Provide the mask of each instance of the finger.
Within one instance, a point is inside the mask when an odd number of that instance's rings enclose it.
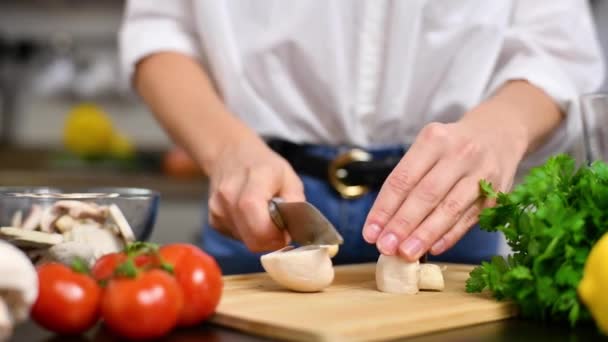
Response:
[[[230,236],[238,236],[236,222],[234,222],[232,213],[235,211],[235,208],[241,188],[245,182],[246,176],[244,172],[237,172],[220,178],[212,188],[210,197],[208,202],[210,214],[209,216],[210,220],[214,223],[216,228],[221,227],[222,231],[231,231]]]
[[[281,188],[283,184],[282,174],[271,167],[253,168],[248,174],[247,180],[240,195],[237,206],[238,218],[235,218],[238,230],[248,248],[255,252],[259,252],[278,249],[286,245],[286,241],[284,233],[275,227],[269,214],[268,209],[268,204],[272,197],[281,192]]]
[[[445,198],[408,238],[399,245],[399,254],[408,261],[412,262],[419,259],[430,248],[459,221],[465,212],[473,205],[480,195],[477,177],[465,177],[458,182]]]
[[[241,240],[240,235],[239,237],[238,232],[235,227],[235,226],[225,223],[221,217],[216,216],[210,212],[209,212],[208,216],[208,220],[210,225],[212,229],[214,229],[223,235],[237,240]]]
[[[400,243],[408,237],[439,204],[456,184],[466,175],[467,171],[471,168],[470,161],[475,155],[474,151],[470,150],[462,150],[456,155],[441,160],[433,168],[419,183],[413,190],[395,214],[386,225],[384,230],[378,240],[377,247],[383,254],[392,255],[396,254]],[[419,244],[417,248],[423,248]]]
[[[486,202],[483,198],[479,198],[463,215],[453,228],[451,229],[437,241],[433,245],[430,250],[430,253],[434,255],[438,255],[446,251],[455,245],[468,231],[471,227],[477,223],[479,219],[479,215],[484,207],[486,206]]]
[[[287,165],[285,171],[284,183],[281,190],[279,194],[280,197],[287,201],[305,201],[304,187],[302,181],[298,175],[293,170],[290,165],[286,163]],[[283,232],[286,244],[289,244],[293,241],[287,230],[283,230]]]
[[[443,124],[432,124],[425,127],[421,132],[414,143],[385,181],[366,219],[362,233],[365,240],[369,243],[376,243],[384,228],[389,221],[394,215],[410,192],[423,177],[435,164],[442,154],[443,144],[447,136],[447,132]]]

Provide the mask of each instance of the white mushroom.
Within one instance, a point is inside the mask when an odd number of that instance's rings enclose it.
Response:
[[[93,219],[99,222],[103,222],[108,215],[108,211],[107,207],[97,205],[96,203],[90,202],[86,202],[74,200],[61,200],[53,203],[53,210],[58,213],[67,213],[72,217],[76,219],[84,219],[88,218]]]
[[[110,230],[104,229],[97,223],[79,223],[69,231],[63,234],[64,241],[69,242],[77,242],[86,245],[90,248],[95,259],[112,252],[117,252],[123,249],[124,245],[120,238],[113,234]]]
[[[14,246],[6,242],[0,241],[0,341],[8,340],[12,334],[13,326],[28,318],[30,310],[38,295],[38,282],[36,270],[33,265],[24,253]]]
[[[64,241],[62,234],[48,233],[37,231],[31,231],[13,227],[0,227],[0,238],[11,242],[19,247],[30,248],[43,248],[53,246]]]
[[[418,293],[419,289],[418,285],[419,277],[419,261],[413,262],[407,262],[398,256],[390,256],[381,254],[376,265],[376,274],[375,272],[377,288],[381,291],[389,293],[412,294]]]
[[[63,233],[70,231],[78,222],[77,220],[72,217],[68,215],[63,215],[56,220],[54,224],[56,229],[60,232]]]
[[[324,248],[326,248],[329,255],[332,258],[338,253],[339,249],[339,245],[335,244],[337,245],[319,245],[319,247]]]
[[[266,254],[261,257],[261,262],[263,267],[270,277],[279,284],[289,289],[300,292],[316,292],[321,291],[327,287],[333,282],[334,276],[334,271],[330,255],[330,248],[323,246],[307,246],[296,248],[289,246],[274,252]]]
[[[117,205],[113,204],[109,206],[109,212],[112,219],[119,229],[122,237],[125,243],[135,242],[136,238],[131,227],[121,211]]]
[[[394,256],[380,255],[376,267],[376,281],[377,287],[380,291],[390,293],[416,294],[421,290],[433,290],[440,291],[444,289],[445,285],[441,268],[437,265],[425,263],[413,262],[408,262],[398,256]]]
[[[49,206],[42,211],[40,222],[40,230],[44,232],[51,233],[55,232],[54,226],[60,215],[60,214],[53,206]]]
[[[441,269],[438,265],[426,263],[422,263],[420,266],[419,281],[418,285],[421,290],[434,290],[439,291],[443,290],[445,286],[444,281],[443,274]]]
[[[40,224],[42,216],[43,211],[42,207],[38,204],[33,204],[21,227],[22,228],[26,230],[34,230],[38,228]]]
[[[88,266],[92,266],[98,258],[95,254],[95,248],[85,243],[76,241],[67,241],[51,247],[43,253],[38,263],[53,262],[59,262],[69,266],[77,259],[84,260]]]
[[[21,210],[19,210],[14,213],[12,218],[11,221],[11,226],[14,227],[21,227],[23,223],[23,214]]]

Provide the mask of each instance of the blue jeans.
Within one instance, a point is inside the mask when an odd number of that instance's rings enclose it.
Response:
[[[371,262],[375,262],[379,255],[377,248],[373,245],[368,244],[362,237],[362,228],[368,213],[378,193],[376,190],[356,199],[343,199],[326,181],[304,175],[300,175],[303,182],[307,200],[323,212],[342,235],[344,239],[344,243],[333,260],[335,265]],[[205,221],[201,242],[202,248],[217,260],[224,274],[233,274],[257,272],[263,271],[259,259],[262,253],[252,253],[241,242],[220,234]],[[480,230],[476,225],[452,248],[439,256],[429,256],[429,260],[466,263],[478,263],[483,260],[487,260],[497,253],[499,237],[496,233],[490,233]],[[335,157],[340,151],[339,149],[321,146],[311,148],[312,153],[329,158]],[[368,151],[376,157],[402,154],[404,149],[391,147]]]

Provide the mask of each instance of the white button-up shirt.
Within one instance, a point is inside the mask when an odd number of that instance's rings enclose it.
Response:
[[[120,39],[125,76],[130,79],[135,65],[141,58],[159,51],[177,51],[191,56],[200,61],[214,82],[218,92],[230,110],[262,135],[279,137],[298,142],[360,145],[369,147],[396,143],[409,144],[424,125],[430,122],[453,122],[489,96],[508,80],[524,79],[541,88],[553,98],[567,114],[567,119],[544,147],[530,158],[536,160],[565,149],[582,133],[577,100],[580,94],[594,91],[601,85],[604,69],[587,0],[295,0],[132,0],[128,3]]]

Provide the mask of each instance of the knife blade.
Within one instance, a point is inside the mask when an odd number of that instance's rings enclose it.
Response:
[[[287,231],[290,235],[293,241],[301,245],[338,245],[343,243],[343,238],[331,223],[318,209],[308,202],[287,202],[280,198],[273,198],[269,203],[269,212],[273,221],[279,228]]]

